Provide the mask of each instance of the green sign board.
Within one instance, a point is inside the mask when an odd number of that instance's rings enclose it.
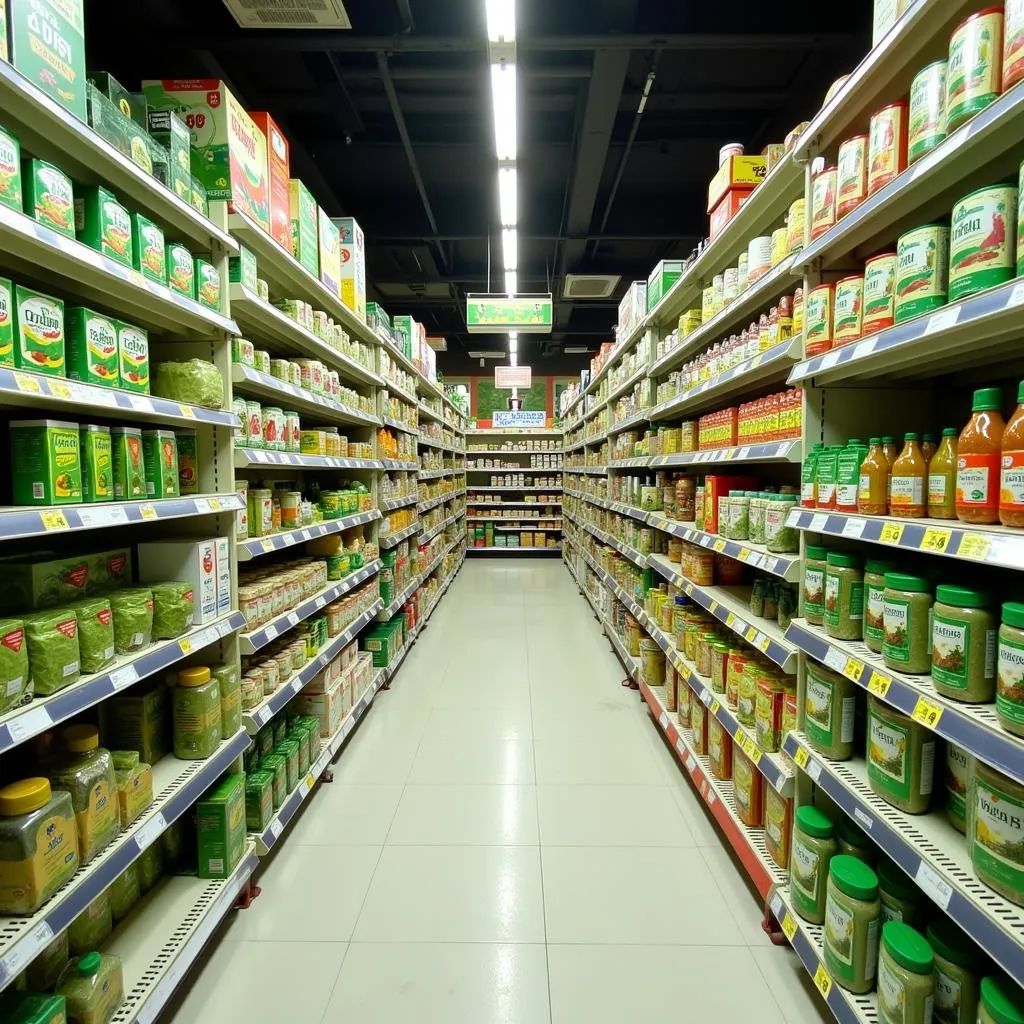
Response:
[[[467,300],[467,325],[469,333],[493,333],[497,331],[515,331],[525,333],[550,333],[553,321],[553,309],[552,294],[545,294],[510,297],[506,295],[468,295]]]

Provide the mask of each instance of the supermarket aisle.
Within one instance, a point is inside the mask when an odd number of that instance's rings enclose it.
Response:
[[[622,670],[560,561],[467,561],[466,565],[399,673],[392,692],[383,694],[335,767],[335,782],[317,794],[262,876],[263,893],[251,909],[237,916],[173,1018],[174,1024],[229,1019],[255,1024],[366,1021],[435,1024],[660,1022],[680,1013],[725,1024],[755,1019],[764,1024],[818,1021],[820,1013],[794,957],[772,946],[759,928],[759,910],[634,693],[620,687]]]

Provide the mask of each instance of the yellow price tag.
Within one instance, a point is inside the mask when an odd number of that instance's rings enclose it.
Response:
[[[798,767],[803,768],[808,764],[808,755],[807,750],[801,746],[797,750],[794,759]]]
[[[307,775],[306,781],[309,788],[312,789],[315,784],[315,779],[311,772],[310,774]]]
[[[957,553],[959,557],[983,560],[987,557],[991,544],[990,537],[975,533],[964,533],[961,538]]]
[[[153,504],[149,503],[140,505],[140,512],[143,520],[152,520],[158,517],[156,509]]]
[[[831,990],[833,982],[824,965],[819,963],[814,975],[814,983],[823,997],[827,999]]]
[[[64,383],[53,379],[49,384],[50,393],[53,397],[65,399],[70,399],[71,395],[70,388]]]
[[[211,510],[216,511],[220,511],[222,507],[221,503],[218,497],[209,499],[209,503]]]
[[[717,600],[712,600],[710,604],[710,608],[709,609],[712,614],[716,613],[719,606]]]
[[[49,510],[41,512],[41,519],[45,530],[49,531],[58,530],[68,530],[70,527],[65,515],[60,510]]]
[[[944,553],[952,535],[950,529],[930,527],[926,529],[920,545],[920,550],[938,554]]]
[[[712,703],[710,710],[713,715],[717,715],[717,713],[720,708],[720,703],[716,698]]]
[[[881,543],[895,545],[899,543],[904,528],[903,524],[888,522],[883,527],[879,539]]]
[[[191,653],[192,649],[191,641],[187,638],[179,640],[179,647],[183,655],[187,655]]]
[[[868,685],[868,690],[879,697],[884,698],[890,687],[891,683],[891,679],[876,671],[872,670]]]
[[[183,404],[179,406],[182,416],[189,418],[195,418],[195,412],[192,406]]]
[[[727,616],[725,622],[726,625],[731,628],[735,620],[735,615],[732,611]]]
[[[713,547],[714,551],[720,553],[725,549],[726,543],[724,539],[719,539],[714,543]]]
[[[934,730],[942,716],[943,708],[924,697],[920,697],[917,701],[912,714],[912,718],[922,724]]]
[[[856,682],[859,680],[864,667],[863,663],[857,659],[852,657],[848,657],[844,666],[842,674],[852,681]]]
[[[14,372],[13,376],[18,390],[27,393],[42,394],[42,390],[40,381],[34,377],[23,373]]]
[[[745,634],[745,638],[748,642],[753,643],[758,632],[755,627],[752,626],[748,628]]]
[[[784,916],[782,923],[782,930],[788,941],[792,942],[797,930],[797,924],[791,915],[787,912]]]
[[[763,653],[767,651],[768,647],[770,646],[771,640],[769,636],[765,634],[761,634],[758,639],[756,645]]]

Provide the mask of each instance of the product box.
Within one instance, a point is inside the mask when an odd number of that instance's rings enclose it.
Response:
[[[115,500],[113,473],[111,431],[108,426],[92,424],[81,424],[79,428],[79,444],[82,475],[83,502],[108,502]]]
[[[707,210],[709,214],[730,188],[754,188],[764,179],[766,172],[766,157],[758,155],[732,155],[721,165],[709,184]]]
[[[18,505],[52,505],[76,503],[82,501],[82,487],[78,427],[75,423],[53,420],[18,420],[10,422],[11,475],[14,503]]]
[[[153,498],[179,497],[178,482],[177,450],[174,432],[169,430],[155,429],[146,429],[142,433],[143,456],[147,496]]]
[[[196,296],[195,285],[195,268],[193,256],[186,247],[177,243],[173,243],[166,246],[166,262],[169,288],[177,293],[194,300]]]
[[[250,112],[250,116],[265,138],[267,146],[270,236],[289,253],[293,254],[291,224],[290,195],[290,166],[288,141],[269,113],[261,111]]]
[[[15,302],[12,282],[8,279],[0,277],[0,366],[15,366]]]
[[[145,681],[104,701],[101,705],[103,724],[101,734],[110,748],[137,751],[142,762],[154,764],[164,757],[171,749],[168,726],[171,719],[169,691],[161,679]]]
[[[408,315],[397,315],[392,318],[392,331],[396,346],[407,358],[412,359],[413,336],[415,332],[416,324],[414,318]]]
[[[217,312],[221,312],[221,284],[219,272],[213,265],[204,259],[197,257],[194,262],[194,270],[196,299],[199,304]]]
[[[138,548],[139,581],[143,583],[170,580],[177,580],[192,583],[195,605],[193,623],[199,626],[217,617],[218,597],[218,577],[216,559],[216,538],[197,541],[185,540],[170,540],[139,543]]]
[[[347,688],[344,684],[347,678],[343,676],[338,678],[326,693],[307,693],[305,689],[295,697],[289,709],[301,714],[316,717],[319,724],[319,735],[325,738],[333,735],[339,727],[347,708]]]
[[[22,181],[20,145],[16,137],[0,126],[0,203],[21,212],[24,208]]]
[[[340,235],[337,227],[322,209],[317,206],[319,275],[321,281],[331,293],[340,297],[341,293],[340,280],[341,276],[340,261]]]
[[[366,259],[364,234],[354,218],[334,218],[334,224],[338,228],[340,237],[341,286],[341,300],[361,320],[365,322],[366,316]]]
[[[39,159],[24,158],[22,166],[24,212],[39,223],[71,238],[75,238],[75,211],[73,186],[70,178],[57,167]]]
[[[0,570],[5,584],[0,589],[0,606],[4,611],[21,613],[66,604],[75,600],[108,592],[131,582],[131,552],[125,548],[102,552],[50,559],[36,555],[0,561]]]
[[[130,216],[131,230],[131,246],[133,265],[147,279],[166,286],[167,280],[166,245],[164,233],[159,226],[140,213],[132,212]]]
[[[120,204],[110,192],[98,185],[79,185],[74,199],[75,231],[79,241],[128,267],[133,267],[132,226],[127,209]]]
[[[84,35],[84,16],[82,0],[7,0],[10,32],[9,38],[11,63],[39,89],[84,121],[86,117],[86,69]]]
[[[681,276],[685,268],[685,261],[671,260],[663,260],[658,263],[651,273],[647,282],[646,303],[646,311],[650,312],[661,300],[671,287]]]
[[[114,321],[118,331],[119,376],[121,389],[143,394],[150,394],[150,377],[148,339],[148,334],[145,329],[119,321]]]
[[[245,289],[255,295],[259,292],[257,283],[258,273],[256,256],[244,246],[240,245],[238,255],[229,257],[229,282],[241,284]]]
[[[217,615],[227,614],[231,609],[231,581],[230,542],[227,537],[216,538],[216,549],[215,553],[217,578]]]
[[[122,829],[126,828],[140,816],[154,801],[152,769],[150,764],[141,762],[141,757],[139,763],[131,770],[117,770],[116,775],[118,786],[118,805]]]
[[[232,210],[246,215],[265,230],[269,230],[269,198],[266,141],[259,129],[223,83],[215,79],[199,80],[147,80],[142,83],[147,105],[153,109],[188,113],[192,144],[200,153],[200,172],[193,171],[205,187],[208,199],[228,200]]]
[[[719,533],[718,513],[719,509],[719,499],[728,495],[731,490],[754,490],[757,486],[757,478],[749,476],[733,476],[710,474],[705,477],[704,503],[704,531],[708,533]]]
[[[623,341],[644,318],[647,311],[646,297],[647,281],[638,281],[632,283],[619,305],[617,338],[619,342]]]
[[[366,305],[366,323],[374,333],[387,338],[393,338],[393,328],[392,319],[378,303],[370,301]]]
[[[709,237],[712,241],[723,229],[742,207],[753,192],[753,188],[735,188],[728,191],[710,213]]]
[[[88,81],[114,105],[124,117],[134,120],[145,128],[145,102],[142,98],[132,94],[120,84],[114,76],[107,72],[94,72],[88,74]]]
[[[246,845],[246,806],[244,773],[234,773],[227,776],[196,803],[196,821],[198,845],[198,878],[227,878],[241,861]]]
[[[59,299],[16,285],[14,290],[15,300],[16,343],[14,350],[14,365],[19,368],[53,376],[65,376],[65,362],[64,303]]]
[[[765,159],[766,174],[768,173],[780,162],[785,154],[785,147],[784,143],[768,143],[762,150],[761,154]]]
[[[191,158],[191,133],[183,121],[170,109],[157,110],[149,109],[147,113],[147,122],[149,133],[154,140],[168,151],[168,179],[165,183],[175,194],[186,202],[190,202]]]
[[[299,179],[289,179],[289,204],[293,255],[306,270],[315,277],[319,277],[318,207],[312,195]]]
[[[179,492],[181,496],[196,494],[200,492],[199,483],[197,439],[196,430],[175,430],[179,476]]]
[[[261,832],[268,826],[273,815],[273,772],[257,770],[246,775],[245,789],[246,827],[248,832]]]
[[[114,482],[114,494],[116,500],[138,500],[146,497],[146,478],[141,428],[126,426],[116,426],[111,429],[112,463]]]
[[[190,176],[190,191],[189,200],[191,207],[204,216],[209,216],[209,194],[205,186],[201,180],[195,176]]]
[[[117,321],[87,308],[75,306],[67,308],[65,318],[65,347],[67,374],[70,378],[86,383],[109,387],[118,387],[120,378]]]

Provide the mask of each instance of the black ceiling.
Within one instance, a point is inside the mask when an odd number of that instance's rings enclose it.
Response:
[[[553,336],[521,344],[521,359],[540,373],[573,371],[589,358],[559,356],[565,345],[597,346],[610,338],[619,298],[632,279],[644,278],[659,259],[685,256],[706,232],[705,192],[722,144],[738,140],[754,153],[815,112],[830,82],[853,67],[869,46],[871,3],[829,5],[755,0],[697,4],[638,0],[518,0],[520,291],[553,291],[557,299]],[[468,349],[494,346],[494,340],[465,335],[465,293],[503,289],[483,0],[345,0],[352,32],[241,30],[219,0],[136,0],[127,18],[123,4],[86,0],[89,69],[110,70],[132,89],[142,77],[223,77],[248,107],[269,110],[292,141],[292,174],[305,180],[328,213],[356,216],[367,236],[371,294],[392,313],[411,312],[450,343],[438,366],[450,374],[469,371]],[[623,276],[614,299],[571,303],[559,300],[566,273],[614,273]],[[650,71],[656,74],[646,112],[637,120],[639,97]]]

